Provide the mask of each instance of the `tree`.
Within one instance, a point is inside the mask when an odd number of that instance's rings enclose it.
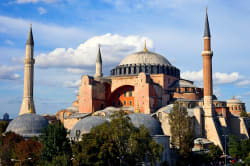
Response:
[[[21,142],[25,140],[24,139],[23,137],[12,132],[8,132],[3,138],[3,143],[0,147],[0,159],[2,163],[2,165],[6,165],[11,166],[14,164],[11,160],[13,158],[17,159],[16,158],[16,145]]]
[[[40,157],[41,150],[42,144],[37,141],[30,139],[29,140],[23,141],[22,141],[16,145],[16,153],[17,159],[23,161],[23,165],[31,166],[34,165],[34,166],[37,165]],[[29,159],[31,160],[26,160]]]
[[[171,141],[172,145],[176,148],[178,148],[178,152],[180,156],[186,159],[191,155],[193,144],[193,140],[194,136],[193,131],[191,124],[191,119],[188,115],[187,109],[177,102],[175,102],[173,108],[170,113],[168,117],[169,117],[169,122],[171,133]]]
[[[142,126],[140,128],[136,128],[131,122],[129,117],[123,112],[121,111],[116,113],[111,117],[111,121],[102,124],[91,129],[90,133],[83,135],[81,141],[78,143],[73,144],[73,152],[74,156],[73,165],[79,166],[80,165],[97,165],[107,165],[111,166],[122,165],[136,165],[137,163],[145,160],[145,156],[154,166],[156,160],[160,160],[161,155],[163,150],[162,146],[154,141],[149,132],[149,130]]]
[[[247,157],[246,157],[244,161],[246,165],[246,166],[250,166],[250,151]]]
[[[214,144],[210,144],[208,147],[209,152],[208,153],[208,157],[210,161],[212,160],[216,162],[217,163],[219,161],[220,157],[223,153],[219,146]]]
[[[6,121],[0,121],[0,134],[2,135],[5,131],[8,125],[8,122]]]
[[[242,110],[240,114],[240,117],[249,117],[248,113],[244,110]]]
[[[234,158],[239,158],[241,154],[241,151],[240,142],[236,136],[231,135],[230,137],[229,135],[229,150],[228,148],[229,155],[233,157]]]
[[[67,136],[67,132],[63,125],[59,120],[58,122],[54,124],[50,124],[47,128],[43,130],[42,134],[40,137],[42,143],[42,147],[41,158],[42,162],[46,163],[50,163],[54,157],[55,158],[57,156],[64,156],[67,158],[68,164],[69,166],[71,159],[70,161],[72,152],[71,151],[71,147],[68,138],[65,136]]]

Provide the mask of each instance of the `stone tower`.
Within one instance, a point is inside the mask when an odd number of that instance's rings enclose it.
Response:
[[[212,59],[213,53],[211,50],[211,38],[209,24],[207,12],[207,9],[206,11],[205,22],[204,39],[204,51],[202,52],[203,60],[203,79],[204,97],[204,105],[205,115],[210,116],[212,116],[212,103],[213,89],[212,70]]]
[[[95,78],[99,78],[103,76],[102,69],[102,60],[101,55],[100,46],[98,46],[98,51],[96,61],[96,69]]]
[[[220,124],[219,120],[215,115],[214,117],[213,104],[213,90],[212,69],[212,59],[213,53],[211,50],[211,38],[209,24],[207,12],[206,8],[205,24],[204,37],[203,35],[204,41],[204,49],[202,53],[203,59],[203,76],[204,100],[203,108],[204,112],[204,135],[207,139],[211,141],[216,145],[220,146],[221,149],[223,149],[223,146],[219,129],[220,128],[219,124]]]
[[[28,38],[26,44],[26,52],[24,62],[24,84],[23,95],[23,99],[19,115],[25,114],[28,113],[35,113],[35,108],[33,98],[33,87],[34,69],[35,60],[33,57],[34,47],[34,43],[32,31],[32,26],[30,26],[30,30],[28,36]]]

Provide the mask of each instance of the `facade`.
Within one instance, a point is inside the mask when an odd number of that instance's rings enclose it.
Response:
[[[99,46],[96,62],[96,70],[95,77],[83,75],[81,79],[81,83],[79,87],[79,94],[76,99],[72,104],[73,109],[66,109],[62,110],[57,113],[57,118],[64,122],[65,127],[69,130],[73,129],[79,123],[90,115],[99,116],[104,116],[114,111],[122,110],[127,111],[131,114],[141,113],[150,115],[161,121],[161,127],[163,131],[163,135],[171,136],[168,120],[168,115],[171,111],[173,102],[178,101],[188,108],[188,112],[193,121],[193,127],[196,138],[204,138],[218,145],[223,149],[224,145],[224,140],[223,135],[227,135],[232,134],[236,135],[240,138],[249,138],[250,119],[239,117],[241,111],[245,111],[245,104],[234,98],[226,101],[219,101],[213,93],[212,66],[212,62],[213,52],[211,48],[211,36],[207,12],[205,18],[205,27],[203,39],[204,41],[204,50],[202,51],[203,63],[203,88],[198,87],[191,81],[180,78],[180,70],[174,66],[163,56],[148,50],[145,43],[144,50],[131,54],[126,57],[115,67],[111,70],[109,76],[103,76],[102,65],[101,50]]]

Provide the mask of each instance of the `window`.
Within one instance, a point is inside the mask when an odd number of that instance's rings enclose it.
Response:
[[[124,99],[123,104],[125,107],[126,105],[126,101]]]
[[[117,97],[119,98],[121,94],[118,92]]]
[[[122,105],[121,104],[120,100],[118,100],[118,106]]]
[[[129,88],[129,97],[132,97],[132,88]]]
[[[158,115],[159,120],[162,120],[162,112],[159,112]]]
[[[126,97],[126,91],[124,91],[123,94],[124,97]]]
[[[112,106],[115,106],[115,101],[112,101]]]
[[[129,103],[130,106],[132,106],[132,100],[130,100]]]

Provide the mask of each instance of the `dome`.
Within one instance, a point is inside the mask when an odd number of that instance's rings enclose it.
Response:
[[[77,131],[80,131],[80,135],[87,133],[89,133],[92,128],[106,122],[107,121],[103,118],[96,116],[89,116],[87,117],[83,119],[82,119],[76,123],[74,127],[71,129],[70,134],[70,138],[77,138],[77,134],[76,136]]]
[[[130,116],[131,121],[134,125],[136,127],[141,127],[139,126],[144,125],[145,128],[148,128],[152,136],[153,135],[163,135],[163,134],[160,122],[159,122],[155,119],[149,115],[147,114],[143,114],[137,113],[139,114],[134,113],[133,114],[129,114],[129,118]]]
[[[30,138],[32,137],[41,135],[42,131],[42,129],[48,126],[48,120],[42,116],[35,114],[31,113],[33,114],[24,114],[19,116],[13,120],[11,121],[6,130],[6,132],[8,132],[10,131],[20,135],[24,137],[25,138]]]
[[[166,58],[156,53],[155,53],[148,51],[142,51],[140,52],[134,53],[124,58],[120,63],[120,65],[138,64],[143,64],[147,65],[151,64],[158,65],[168,65],[170,66],[171,64]]]
[[[235,104],[239,103],[237,104],[243,103],[238,99],[236,99],[233,95],[232,99],[227,100],[227,103],[237,103]]]

